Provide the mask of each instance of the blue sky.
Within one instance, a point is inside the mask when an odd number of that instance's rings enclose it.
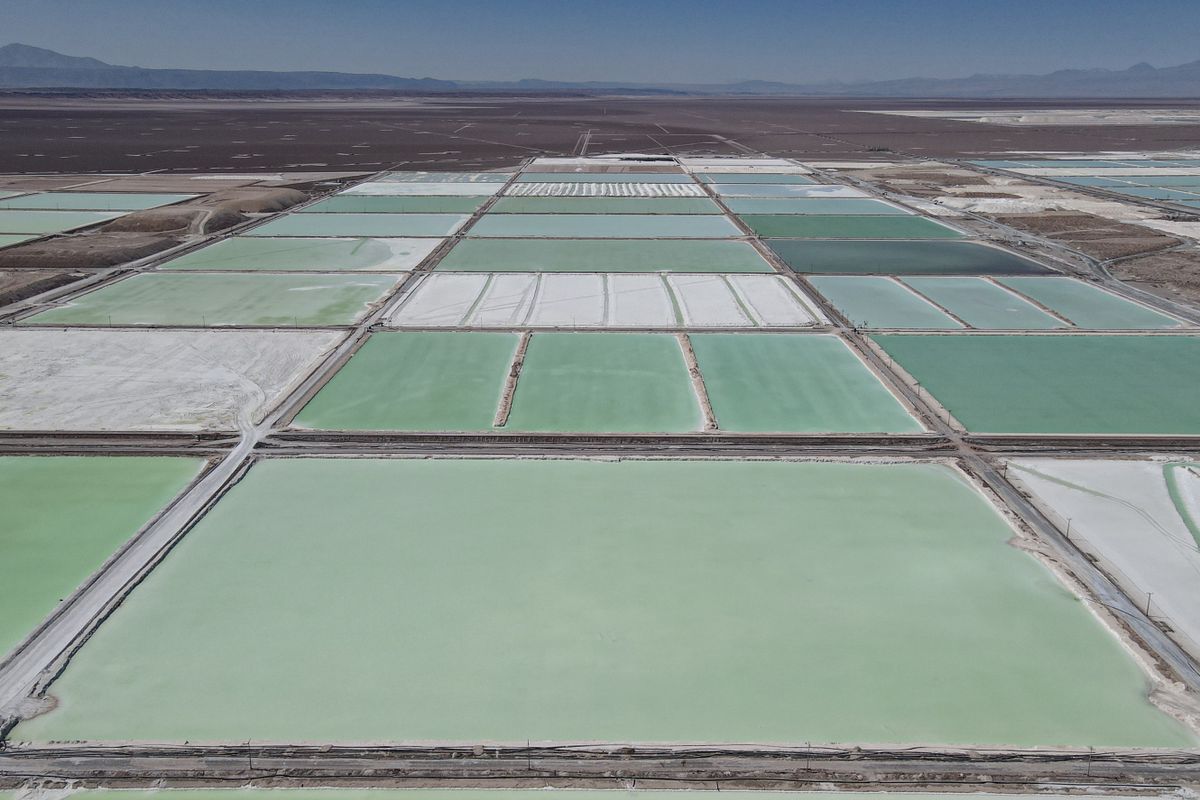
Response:
[[[506,80],[522,78],[664,82],[719,82],[752,78],[801,82],[926,76],[949,77],[982,72],[1043,72],[1070,67],[1124,68],[1142,60],[1164,66],[1200,59],[1200,0],[726,0],[495,0],[43,0],[0,0],[0,37],[116,63],[155,67],[255,69],[325,69],[446,78]]]

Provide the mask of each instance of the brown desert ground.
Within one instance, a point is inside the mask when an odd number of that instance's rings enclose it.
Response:
[[[1173,149],[1200,143],[1200,125],[1114,126],[1065,125],[1020,127],[936,119],[857,113],[873,109],[956,109],[1137,107],[1155,102],[1035,101],[926,101],[854,99],[544,96],[517,97],[485,95],[421,97],[363,96],[332,98],[257,95],[231,98],[152,96],[135,93],[87,94],[0,92],[5,145],[0,150],[0,173],[96,172],[317,170],[374,171],[395,165],[417,169],[494,168],[511,166],[530,156],[630,152],[743,155],[761,152],[802,159],[887,158],[897,155],[974,158],[1014,151],[1082,151]]]

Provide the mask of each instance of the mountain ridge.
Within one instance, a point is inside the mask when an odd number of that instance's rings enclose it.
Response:
[[[376,90],[432,92],[564,91],[781,96],[927,98],[1142,98],[1200,98],[1200,60],[1161,68],[1142,62],[1123,70],[1097,69],[1065,69],[1043,74],[976,74],[960,78],[911,77],[879,81],[793,83],[784,81],[746,80],[723,83],[661,83],[594,81],[578,82],[528,78],[515,81],[466,81],[404,77],[378,73],[349,73],[328,71],[204,70],[149,68],[108,64],[98,59],[67,55],[44,48],[15,43],[0,47],[0,89],[120,89],[234,91]]]

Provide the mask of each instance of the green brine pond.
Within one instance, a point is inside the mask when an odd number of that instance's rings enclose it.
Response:
[[[143,273],[102,287],[30,318],[28,324],[154,325],[199,326],[244,325],[296,326],[349,325],[365,314],[373,304],[381,301],[402,276],[391,274],[315,274],[311,273],[279,274],[226,273],[214,274],[181,271],[168,273]]]
[[[601,272],[773,272],[772,268],[749,243],[740,241],[704,240],[681,240],[663,241],[630,239],[598,241],[566,239],[520,240],[490,239],[466,239],[458,243],[438,265],[437,270],[499,272],[506,271]]]
[[[30,633],[48,615],[178,493],[200,472],[203,462],[195,458],[133,457],[1,456],[0,461],[0,608],[0,659]]]
[[[946,240],[855,241],[770,239],[767,244],[796,272],[819,274],[875,274],[982,275],[1049,274],[1050,270],[1032,261],[1005,250],[977,243]]]
[[[826,335],[744,334],[692,334],[690,338],[720,430],[729,432],[780,433],[853,432],[919,432],[923,430],[864,363],[838,336]]]
[[[1032,555],[1009,544],[1015,531],[963,475],[943,465],[726,461],[287,458],[262,460],[215,506],[98,630],[49,689],[58,706],[15,727],[11,740],[226,742],[836,742],[1191,747],[1197,737],[1148,702],[1149,680],[1111,632]]]
[[[953,335],[890,334],[873,337],[886,351],[969,430],[982,433],[1118,434],[1200,434],[1200,405],[1196,401],[1196,387],[1200,385],[1200,337],[1180,335],[1093,335],[1089,334],[987,335],[961,333]]]

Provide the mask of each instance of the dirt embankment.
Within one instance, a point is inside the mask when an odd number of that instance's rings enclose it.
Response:
[[[147,233],[118,233],[94,231],[76,235],[58,237],[0,250],[0,268],[16,269],[85,268],[107,268],[150,256],[181,243],[182,238]]]
[[[307,199],[308,195],[296,189],[279,187],[244,187],[217,192],[180,204],[130,213],[114,220],[101,228],[101,232],[174,232],[200,234],[217,232],[246,221],[248,213],[266,213],[282,211]]]
[[[87,277],[90,273],[73,270],[6,270],[0,269],[0,307],[16,302]]]
[[[308,199],[309,195],[297,189],[282,187],[238,187],[204,195],[179,204],[130,213],[95,228],[0,250],[0,269],[84,269],[112,267],[151,256],[182,243],[186,236],[211,233],[226,229],[249,219],[246,215],[281,211]]]
[[[1100,260],[1106,260],[1159,251],[1183,244],[1181,239],[1141,226],[1116,221],[1095,215],[1072,212],[1042,212],[1037,214],[993,215],[999,222],[1055,240]]]
[[[926,199],[935,199],[946,195],[952,188],[979,187],[986,193],[992,186],[983,175],[948,165],[931,169],[926,165],[922,170],[899,166],[868,168],[853,171],[854,176],[871,183],[886,191]]]
[[[1170,297],[1175,296],[1200,304],[1200,250],[1188,249],[1165,252],[1118,261],[1109,268],[1113,275],[1123,280],[1141,284],[1157,293]]]
[[[1195,302],[1200,300],[1200,250],[1171,250],[1191,240],[1155,227],[1172,218],[1169,214],[1123,202],[1118,198],[1107,199],[1011,176],[986,175],[948,164],[925,162],[920,165],[869,167],[852,172],[859,178],[896,193],[933,201],[947,208],[971,212],[1043,238],[1052,240],[1102,261],[1121,259],[1112,266],[1114,276],[1137,282],[1165,296]]]

